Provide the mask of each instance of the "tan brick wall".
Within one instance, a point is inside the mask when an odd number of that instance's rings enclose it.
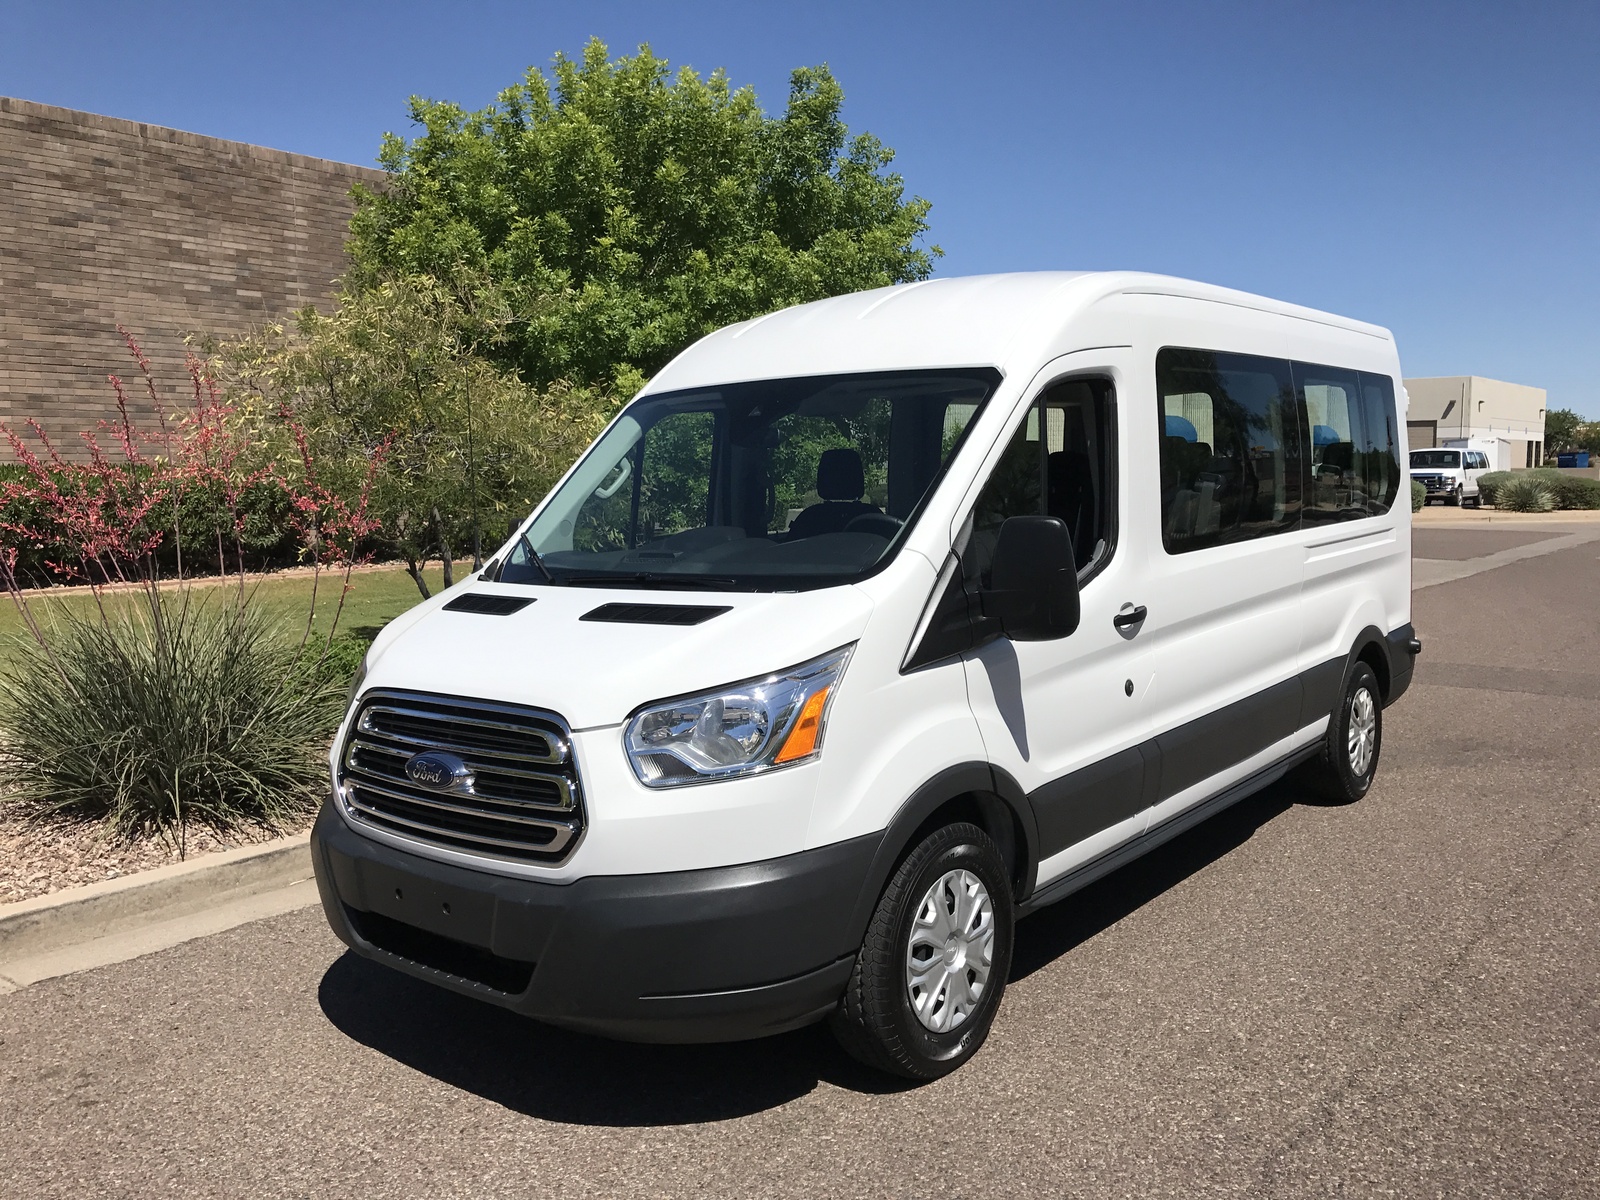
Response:
[[[138,374],[114,328],[120,321],[142,341],[165,394],[179,399],[188,385],[183,368],[183,335],[241,333],[308,303],[325,305],[345,264],[343,247],[355,183],[377,184],[383,172],[164,128],[0,97],[0,420],[16,428],[35,416],[81,458],[76,432],[114,414],[114,399],[106,374],[115,372],[133,384]]]

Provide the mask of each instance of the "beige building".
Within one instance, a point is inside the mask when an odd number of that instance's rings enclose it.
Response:
[[[1407,420],[1408,444],[1413,449],[1439,446],[1471,439],[1477,449],[1482,442],[1497,443],[1489,455],[1494,466],[1501,469],[1536,466],[1542,463],[1547,392],[1543,389],[1475,376],[1408,378],[1403,381],[1408,398]]]

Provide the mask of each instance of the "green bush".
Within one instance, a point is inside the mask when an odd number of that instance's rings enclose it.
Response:
[[[1490,471],[1479,477],[1478,484],[1480,491],[1480,504],[1497,505],[1498,502],[1496,498],[1499,488],[1515,477],[1511,471]]]
[[[1567,474],[1563,472],[1550,479],[1544,479],[1552,494],[1556,507],[1564,510],[1587,509],[1600,509],[1600,480]]]
[[[1571,474],[1555,468],[1543,467],[1515,472],[1503,471],[1489,472],[1479,478],[1479,485],[1483,502],[1499,507],[1505,507],[1499,498],[1500,491],[1512,480],[1536,480],[1548,492],[1554,508],[1563,510],[1584,509],[1600,509],[1600,481]],[[1549,511],[1548,509],[1513,511]]]
[[[215,481],[184,490],[174,522],[173,504],[165,499],[153,505],[142,526],[161,531],[165,535],[152,560],[164,578],[178,575],[173,528],[180,532],[184,575],[219,572],[219,533],[221,537],[222,570],[239,571],[241,555],[245,569],[255,571],[295,566],[300,559],[300,546],[290,499],[283,488],[264,478],[244,485],[237,498],[237,532],[234,508]],[[9,538],[19,553],[15,571],[20,580],[37,585],[68,581],[49,564],[74,562],[78,556],[68,530],[33,495],[0,491],[0,526],[39,532],[38,538]],[[25,483],[31,478],[22,464],[0,464],[0,486]],[[49,468],[52,484],[65,492],[86,486],[65,470]],[[131,474],[138,469],[119,465],[112,472]]]
[[[1426,487],[1421,483],[1413,479],[1410,484],[1411,510],[1415,512],[1420,511],[1425,506],[1427,497]]]
[[[1496,493],[1496,507],[1507,511],[1520,512],[1550,512],[1555,506],[1554,497],[1545,480],[1535,477],[1530,471],[1513,478],[1499,487]]]
[[[8,760],[13,799],[40,814],[64,813],[101,820],[110,832],[126,839],[155,833],[183,845],[184,829],[198,824],[221,830],[252,824],[280,829],[305,818],[327,790],[325,748],[339,718],[348,675],[314,643],[303,651],[258,609],[184,590],[105,606],[104,614],[85,618],[63,608],[46,618],[54,625],[47,644],[20,641],[0,675],[0,747]]]

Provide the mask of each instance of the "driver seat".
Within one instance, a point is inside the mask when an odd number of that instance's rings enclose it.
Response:
[[[844,531],[849,522],[862,515],[881,513],[877,507],[863,501],[864,485],[864,471],[859,453],[852,448],[834,448],[823,451],[818,461],[816,490],[822,501],[807,508],[797,515],[791,523],[788,534],[791,540]]]

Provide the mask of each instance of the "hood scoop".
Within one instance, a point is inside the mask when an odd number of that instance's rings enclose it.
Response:
[[[466,612],[488,615],[504,616],[512,614],[534,602],[534,598],[483,593],[468,592],[450,601],[443,606],[445,611]]]
[[[674,605],[639,603],[607,603],[586,613],[579,620],[586,621],[681,626],[695,626],[731,610],[731,606],[689,605]]]

